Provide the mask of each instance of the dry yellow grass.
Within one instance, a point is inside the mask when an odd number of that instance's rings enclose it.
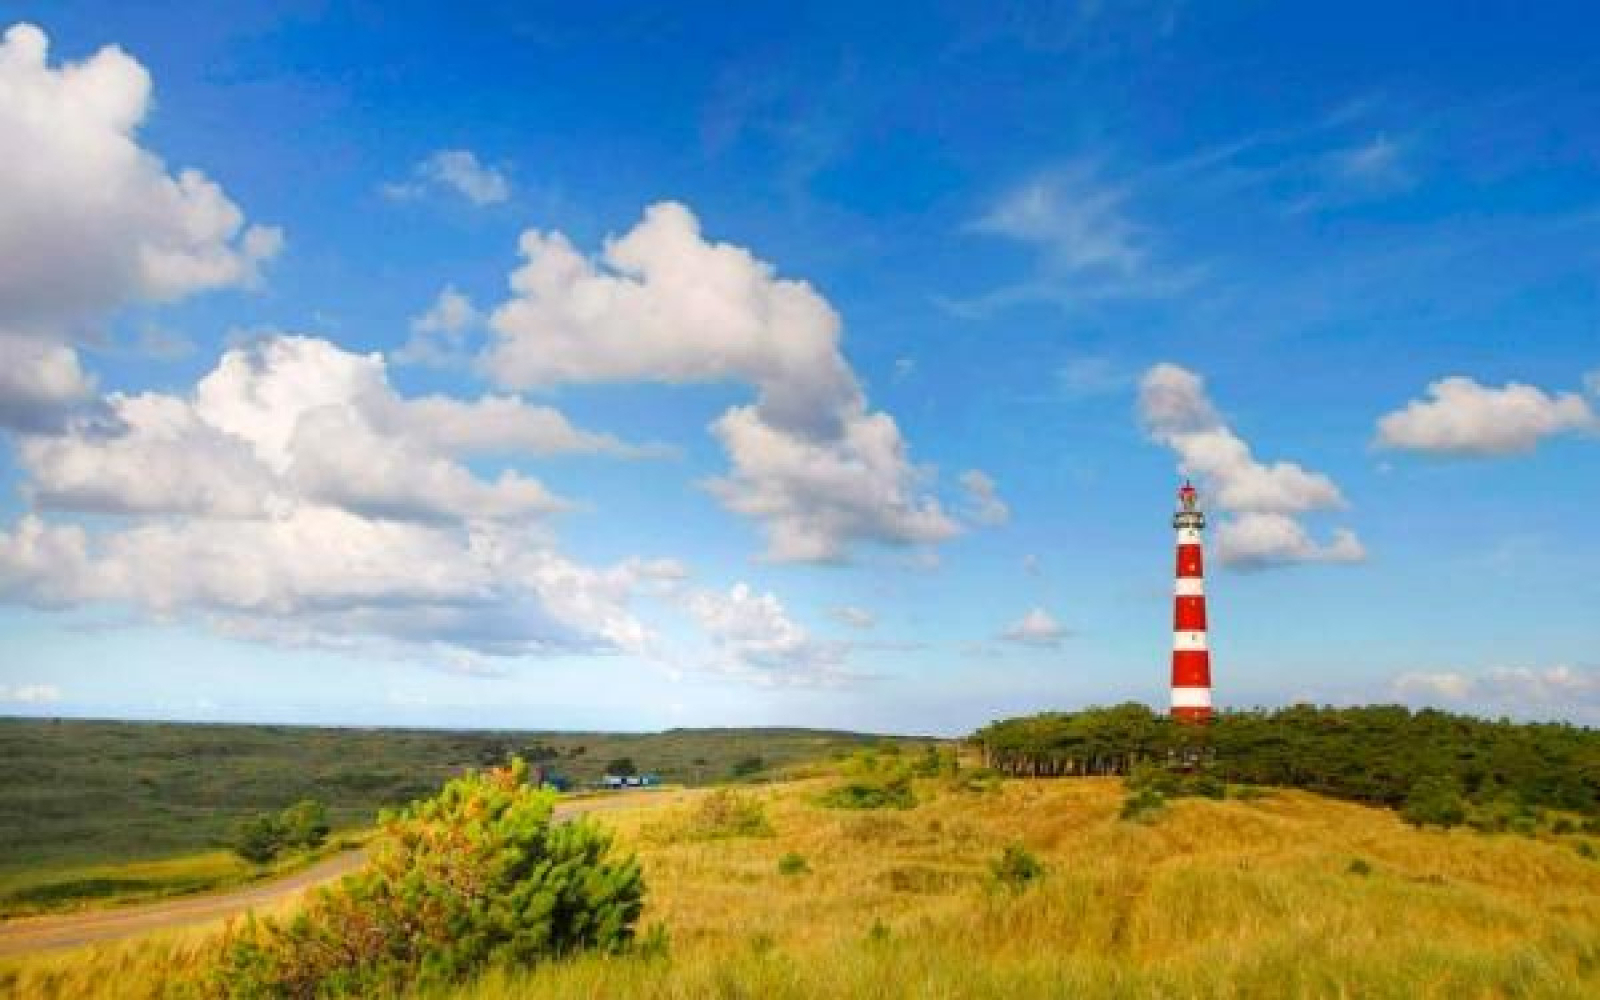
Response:
[[[644,922],[666,926],[672,939],[667,957],[584,958],[523,973],[497,973],[445,995],[451,1000],[503,1000],[514,997],[1007,997],[1567,997],[1600,996],[1600,863],[1579,856],[1571,842],[1411,830],[1390,813],[1288,791],[1251,801],[1181,801],[1150,826],[1119,821],[1120,782],[1094,779],[1007,783],[992,793],[963,793],[920,782],[923,805],[905,812],[840,812],[815,805],[826,778],[761,789],[774,837],[679,841],[657,810],[620,811],[604,818],[643,859],[651,893]],[[113,967],[124,986],[183,963],[161,948],[106,949],[92,956],[41,958],[0,966],[15,995],[42,996],[45,964],[63,972],[55,996],[137,996],[95,985]],[[1017,893],[993,885],[987,866],[1007,844],[1018,841],[1034,852],[1049,869],[1044,879]],[[784,876],[777,861],[789,851],[804,856],[810,872]],[[1371,867],[1370,875],[1348,870],[1357,857]]]

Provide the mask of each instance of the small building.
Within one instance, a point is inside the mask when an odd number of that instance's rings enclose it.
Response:
[[[536,765],[532,770],[530,782],[534,787],[549,788],[559,792],[569,791],[573,782],[567,777],[551,770],[542,765]]]
[[[631,775],[621,775],[605,774],[601,780],[600,787],[611,789],[654,787],[660,784],[660,776],[653,774]]]

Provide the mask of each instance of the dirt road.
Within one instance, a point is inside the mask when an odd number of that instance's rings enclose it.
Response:
[[[0,957],[50,949],[69,948],[215,921],[260,907],[276,905],[316,885],[325,884],[357,869],[365,859],[364,852],[358,850],[328,858],[285,878],[225,892],[143,904],[58,915],[22,918],[0,923]],[[611,796],[558,803],[555,816],[559,819],[646,803],[660,804],[678,798],[675,792],[629,792]]]

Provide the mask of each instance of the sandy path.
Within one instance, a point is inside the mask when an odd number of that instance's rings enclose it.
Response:
[[[0,957],[49,949],[70,948],[218,920],[282,902],[312,887],[330,882],[358,868],[366,858],[363,850],[355,850],[323,860],[299,872],[279,879],[224,892],[142,904],[57,915],[21,918],[0,923]],[[630,792],[607,797],[559,803],[555,812],[558,819],[648,803],[659,804],[678,798],[673,792]]]

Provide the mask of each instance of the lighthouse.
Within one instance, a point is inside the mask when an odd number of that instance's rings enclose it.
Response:
[[[1173,517],[1173,525],[1176,530],[1176,569],[1172,669],[1171,715],[1177,721],[1187,723],[1205,723],[1213,716],[1205,598],[1203,578],[1202,534],[1205,524],[1204,513],[1198,508],[1198,492],[1187,480],[1178,491],[1178,508]]]

